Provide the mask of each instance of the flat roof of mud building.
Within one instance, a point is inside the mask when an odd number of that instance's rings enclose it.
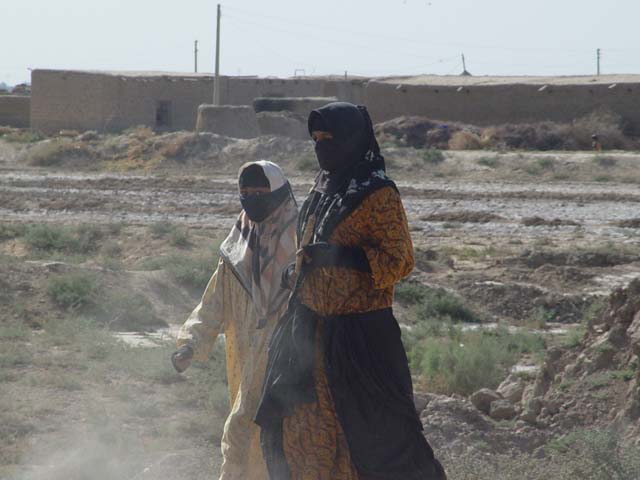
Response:
[[[100,75],[129,78],[190,78],[194,79],[203,78],[212,78],[212,74],[208,73],[178,72],[154,71],[113,71],[91,70],[69,70],[47,69],[34,69],[34,73],[44,72],[46,73],[69,74],[77,74]]]
[[[640,75],[612,75],[590,76],[450,76],[425,75],[421,76],[408,76],[380,78],[374,81],[383,83],[400,84],[408,86],[428,86],[457,87],[515,85],[565,86],[588,85],[603,85],[640,83]]]
[[[34,69],[34,72],[45,72],[61,74],[77,74],[100,75],[130,78],[182,78],[191,79],[206,78],[211,79],[214,74],[205,72],[201,73],[187,72],[155,71],[119,71],[97,70],[49,69]],[[288,77],[241,75],[237,76],[221,75],[221,76],[239,79],[254,80],[343,80],[344,76],[335,75],[319,76],[304,76]],[[367,77],[353,76],[349,75],[348,80],[364,80],[368,79]]]

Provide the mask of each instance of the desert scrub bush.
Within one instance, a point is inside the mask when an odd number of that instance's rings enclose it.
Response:
[[[446,157],[441,150],[434,148],[430,148],[423,151],[421,155],[422,160],[426,163],[431,164],[439,164],[445,161]]]
[[[209,257],[193,257],[182,255],[171,255],[146,259],[138,265],[138,268],[145,270],[164,270],[177,282],[187,287],[197,290],[201,290],[205,288],[210,278],[214,271],[217,259],[213,255]]]
[[[602,430],[578,430],[558,439],[553,440],[545,445],[545,450],[553,460],[564,462],[569,468],[569,474],[566,478],[592,480],[630,480],[640,478],[640,448],[636,445],[626,445],[622,443],[621,435],[613,430],[606,429]]]
[[[418,322],[444,321],[457,323],[458,322],[480,322],[481,318],[469,308],[466,306],[461,298],[453,293],[441,288],[433,288],[414,282],[403,281],[396,285],[395,290],[395,299],[399,302],[406,305],[414,306],[416,317]]]
[[[96,153],[89,148],[86,144],[63,138],[56,138],[43,141],[36,144],[29,148],[25,154],[27,164],[34,166],[53,166],[62,164],[65,160],[74,159],[86,159],[91,160],[95,158]]]
[[[138,140],[146,140],[151,138],[155,135],[153,131],[150,127],[142,125],[131,127],[123,131],[123,135],[129,136],[134,138]]]
[[[125,227],[125,223],[121,222],[112,222],[114,223],[109,223],[105,225],[106,232],[110,235],[115,236],[116,236],[120,235]]]
[[[453,453],[443,449],[438,455],[446,468],[448,477],[457,480],[475,480],[479,479],[510,480],[634,480],[638,478],[639,450],[637,446],[621,446],[617,440],[613,442],[607,438],[614,434],[598,431],[580,431],[567,436],[570,438],[549,442],[545,448],[545,457],[541,457],[519,452],[515,454],[506,454],[493,452],[489,455],[484,452]],[[561,444],[561,449],[555,448],[554,442]]]
[[[617,163],[617,159],[614,157],[601,155],[597,155],[593,158],[593,162],[597,165],[603,168],[607,168],[614,167]]]
[[[27,338],[30,333],[30,329],[24,322],[20,321],[15,321],[12,320],[8,321],[3,321],[0,325],[0,341],[7,341],[23,340]]]
[[[36,224],[28,227],[25,233],[25,241],[32,249],[44,251],[59,250],[65,250],[74,245],[74,241],[69,228],[46,224]]]
[[[416,311],[417,321],[428,321],[440,320],[458,322],[480,322],[482,319],[466,306],[460,297],[442,288],[433,288],[422,285],[418,283],[404,281],[395,286],[395,299],[401,303],[414,306]]]
[[[611,181],[612,179],[610,176],[606,175],[598,175],[593,178],[594,182],[602,183],[606,183]]]
[[[24,224],[16,223],[0,223],[0,241],[13,239],[21,237],[25,234],[26,230],[26,226]]]
[[[610,112],[604,112],[600,111],[581,118],[571,124],[569,134],[577,148],[576,149],[590,150],[592,146],[592,135],[597,134],[602,144],[605,149],[626,149],[630,147],[632,143],[625,133],[625,125],[622,118],[618,115]]]
[[[95,305],[95,299],[97,292],[97,284],[94,276],[84,273],[68,273],[51,277],[48,281],[47,288],[47,293],[54,303],[60,307],[66,309],[79,310],[88,308]]]
[[[569,348],[576,348],[580,346],[587,330],[583,327],[578,327],[571,330],[564,338],[562,342],[562,346]]]
[[[148,330],[161,325],[165,325],[165,323],[157,318],[153,306],[149,300],[143,295],[124,290],[113,290],[102,296],[96,302],[94,316],[107,324],[111,328],[132,331],[141,331]]]
[[[176,230],[176,226],[167,221],[162,221],[160,222],[156,222],[150,225],[148,229],[152,236],[159,238],[163,237],[175,231]]]
[[[461,298],[454,294],[445,290],[446,289],[427,289],[416,310],[418,321],[446,320],[454,322],[480,322],[481,318],[465,305]]]
[[[450,150],[480,150],[484,147],[483,143],[482,138],[478,135],[469,131],[461,130],[461,131],[454,132],[449,141],[448,144]]]
[[[484,166],[491,168],[497,168],[500,164],[500,159],[497,157],[481,157],[477,162],[479,165]]]
[[[467,396],[481,388],[496,388],[523,354],[539,352],[545,348],[544,341],[540,335],[528,333],[511,333],[505,328],[490,330],[484,329],[465,331],[452,325],[441,329],[433,328],[433,324],[422,323],[410,331],[403,331],[403,338],[408,354],[412,373],[432,391],[449,395],[454,393]]]
[[[74,228],[74,233],[77,239],[76,252],[81,253],[91,253],[98,249],[99,243],[104,237],[104,232],[98,225],[82,224]]]
[[[15,143],[34,143],[42,140],[46,137],[38,132],[27,130],[12,130],[1,136],[5,141]]]
[[[189,246],[190,243],[189,238],[188,230],[185,228],[182,229],[178,228],[174,228],[169,235],[169,241],[170,245],[183,248]]]
[[[61,226],[46,224],[37,224],[27,227],[24,236],[25,241],[33,250],[41,252],[49,252],[56,251],[71,254],[85,254],[94,252],[99,247],[99,241],[103,238],[104,234],[99,226],[82,224],[76,227]]]
[[[536,159],[535,163],[540,169],[545,170],[553,169],[555,167],[556,161],[554,158],[547,157],[544,157]]]
[[[112,258],[119,257],[122,253],[122,248],[117,242],[113,241],[108,241],[103,244],[100,250],[103,255],[108,258]]]
[[[628,382],[634,379],[636,375],[636,371],[632,369],[628,369],[626,370],[622,370],[612,371],[610,374],[612,379],[615,380],[621,380],[627,382]]]
[[[410,305],[414,305],[424,300],[426,296],[427,287],[414,282],[402,281],[395,286],[394,295],[395,293],[395,299],[401,303]]]
[[[18,367],[28,365],[32,362],[33,355],[31,351],[21,342],[10,341],[1,344],[0,353],[0,371],[4,368]]]

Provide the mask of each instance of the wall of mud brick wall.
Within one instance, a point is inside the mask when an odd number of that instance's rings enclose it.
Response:
[[[20,128],[28,128],[30,125],[30,96],[4,95],[0,95],[0,126],[6,126]]]
[[[55,133],[64,129],[116,132],[137,125],[155,126],[157,101],[171,101],[171,129],[182,129],[191,130],[195,128],[198,106],[203,103],[210,103],[213,95],[213,81],[211,77],[149,77],[117,76],[98,73],[43,70],[34,70],[32,74],[32,99],[31,114],[32,128],[45,133]]]
[[[142,78],[119,77],[115,93],[118,109],[113,118],[109,123],[109,130],[119,131],[135,125],[142,125],[155,126],[157,101],[171,101],[171,123],[167,130],[194,130],[196,124],[198,107],[204,103],[210,103],[213,90],[213,80],[209,77],[164,77]]]
[[[156,122],[156,109],[158,101],[171,101],[171,123],[170,130],[193,130],[195,126],[198,106],[203,103],[208,103],[212,97],[213,81],[210,77],[140,77],[118,76],[79,72],[42,71],[37,70],[32,73],[32,95],[31,116],[32,128],[45,133],[55,133],[63,129],[70,129],[82,131],[93,130],[108,132],[117,132],[133,126],[142,125],[154,127]]]
[[[259,78],[225,77],[222,80],[221,100],[223,104],[234,105],[252,105],[254,99],[260,97],[336,97],[341,100],[356,103],[362,103],[364,99],[365,82],[361,80],[348,80],[304,79],[279,79]]]
[[[540,121],[568,122],[596,111],[604,110],[619,114],[626,121],[633,132],[640,133],[640,84],[617,84],[612,89],[610,85],[594,85],[548,86],[541,90],[542,85],[512,85],[459,87],[443,86],[415,86],[372,81],[367,84],[365,101],[375,123],[406,115],[417,115],[445,121],[458,121],[483,126],[510,123],[522,123]]]
[[[161,76],[122,76],[97,73],[47,70],[35,70],[32,74],[32,91],[31,122],[33,129],[47,133],[56,133],[63,129],[117,132],[136,125],[155,126],[157,101],[171,101],[171,130],[194,130],[196,121],[198,105],[211,103],[213,95],[213,78],[205,76],[199,77]],[[363,103],[365,87],[364,81],[329,81],[322,79],[268,79],[233,77],[221,77],[221,100],[224,105],[251,105],[255,98],[263,96],[303,97],[314,96],[336,96],[342,100]]]
[[[106,130],[107,121],[112,115],[117,100],[114,95],[117,79],[106,75],[100,75],[55,71],[34,70],[32,73],[31,122],[32,129],[46,133],[55,133],[63,129],[88,130],[95,130],[102,131]]]

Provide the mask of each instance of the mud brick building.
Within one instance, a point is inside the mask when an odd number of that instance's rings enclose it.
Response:
[[[0,95],[0,126],[6,126],[20,128],[28,128],[30,125],[30,97],[26,95]]]
[[[384,121],[404,115],[416,115],[448,121],[458,121],[483,126],[511,123],[522,123],[544,121],[569,122],[597,111],[607,111],[620,115],[634,133],[640,134],[640,75],[605,75],[599,76],[557,77],[486,77],[456,76],[452,77],[434,76],[388,78],[371,80],[366,86],[366,101],[373,118],[377,121]]]
[[[256,99],[327,97],[368,105],[375,123],[406,115],[417,115],[445,121],[458,121],[482,126],[543,121],[569,122],[594,112],[603,110],[621,115],[632,133],[640,134],[640,76],[625,75],[571,77],[513,77],[429,76],[368,79],[364,78],[320,77],[287,78],[221,77],[221,104],[253,106]],[[31,125],[33,129],[47,133],[54,133],[62,129],[93,130],[115,132],[137,125],[146,125],[158,130],[193,130],[196,125],[198,107],[202,104],[210,104],[213,96],[213,76],[205,74],[188,74],[153,72],[107,72],[34,70],[32,74]]]
[[[211,103],[213,95],[213,76],[205,74],[189,74],[154,72],[110,72],[33,70],[32,77],[31,125],[33,129],[47,133],[54,133],[63,129],[94,130],[105,132],[117,132],[136,125],[146,125],[158,130],[194,130],[199,105]],[[256,97],[312,97],[333,96],[356,102],[363,101],[364,85],[362,81],[331,80],[326,78],[286,79],[243,77],[221,77],[221,102],[227,105],[251,105]]]

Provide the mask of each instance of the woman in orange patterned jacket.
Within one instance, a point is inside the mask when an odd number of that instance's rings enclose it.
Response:
[[[412,244],[402,203],[395,185],[386,175],[385,167],[366,108],[340,102],[331,104],[312,112],[309,118],[309,131],[313,139],[321,171],[300,213],[298,228],[298,260],[291,276],[296,279],[288,309],[275,331],[269,347],[269,361],[256,421],[261,426],[262,447],[271,480],[441,480],[447,477],[422,433],[422,425],[414,407],[411,378],[399,328],[392,311],[394,285],[411,272],[414,264]]]

